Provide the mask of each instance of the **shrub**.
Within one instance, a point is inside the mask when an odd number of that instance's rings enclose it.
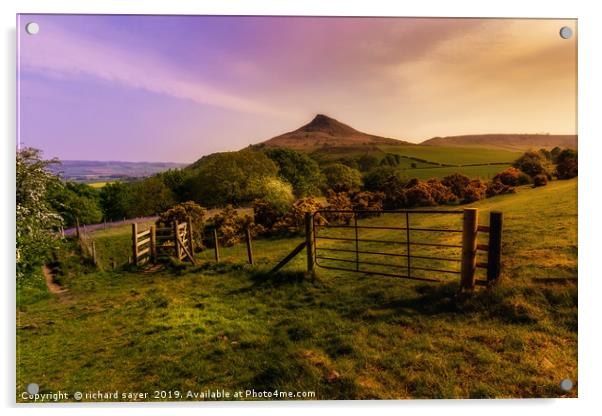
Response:
[[[440,181],[437,179],[429,179],[427,182],[427,186],[429,187],[431,195],[437,204],[446,204],[455,202],[457,199],[456,195],[452,192],[450,188],[446,186]]]
[[[297,200],[286,214],[274,224],[273,229],[274,232],[286,232],[295,233],[304,232],[305,222],[305,216],[306,212],[313,213],[325,207],[315,198],[311,197],[308,197]],[[314,221],[319,225],[327,223],[324,217],[318,214],[316,215]]]
[[[244,233],[247,228],[251,231],[251,235],[257,235],[257,231],[252,218],[248,215],[241,216],[236,209],[234,209],[232,205],[228,205],[209,220],[206,229],[207,232],[217,231],[220,244],[224,246],[231,246],[240,242],[244,237]]]
[[[327,202],[329,210],[352,210],[353,208],[348,192],[337,192],[329,191],[327,195]],[[325,215],[326,220],[329,222],[335,222],[349,224],[353,218],[353,214],[344,212],[330,212]]]
[[[405,207],[407,204],[405,193],[406,182],[397,176],[391,176],[387,178],[387,179],[383,188],[384,196],[383,207],[390,210],[399,209]]]
[[[404,191],[405,198],[407,207],[428,206],[434,206],[438,204],[433,197],[431,193],[431,189],[426,182],[416,179],[412,179]]]
[[[324,174],[327,188],[335,191],[336,192],[347,192],[353,190],[359,189],[362,183],[361,174],[358,170],[340,163],[335,163],[325,167],[322,173]]]
[[[550,168],[550,161],[540,152],[531,150],[526,152],[512,164],[514,167],[522,171],[531,177],[535,177],[536,175],[543,174],[549,176]]]
[[[305,154],[291,149],[281,148],[270,148],[264,151],[268,157],[277,164],[279,169],[278,175],[292,185],[296,196],[301,197],[314,194],[319,190],[321,184],[322,178],[318,165],[315,161]]]
[[[352,208],[356,210],[371,211],[379,211],[383,209],[384,192],[370,192],[363,191],[351,194],[351,200]],[[360,215],[360,217],[366,217],[370,214],[365,213]]]
[[[516,186],[528,184],[530,181],[529,176],[515,167],[510,167],[497,174],[493,178],[493,182],[501,182],[501,184],[511,186]]]
[[[571,149],[565,149],[560,151],[556,159],[557,164],[556,169],[556,176],[560,179],[569,179],[578,176],[578,155],[576,151]]]
[[[542,174],[538,175],[536,175],[533,179],[533,185],[534,187],[538,187],[547,185],[548,181],[548,177],[546,175]]]
[[[443,178],[441,182],[444,186],[448,187],[453,194],[460,200],[465,200],[466,189],[471,181],[469,177],[458,173],[455,173],[450,175]]]
[[[196,203],[191,201],[187,201],[176,205],[159,215],[158,223],[172,224],[175,220],[179,223],[186,222],[190,219],[192,223],[194,246],[197,249],[201,249],[204,247],[203,242],[203,233],[206,223],[206,216],[207,210]]]
[[[462,199],[462,203],[468,203],[477,201],[485,198],[487,189],[487,184],[479,179],[474,179],[469,182],[464,191],[464,196]]]
[[[515,193],[515,188],[511,186],[504,183],[498,179],[494,179],[493,181],[487,183],[486,192],[486,197],[491,197],[503,194]]]
[[[397,180],[401,183],[404,183],[401,171],[399,169],[389,166],[379,166],[364,174],[363,179],[363,189],[367,191],[384,191],[391,180]]]
[[[284,214],[290,207],[294,200],[293,191],[292,186],[287,182],[279,178],[273,177],[265,176],[255,178],[250,181],[248,192],[251,195],[256,195],[256,199],[261,199],[266,201],[282,214]]]
[[[274,225],[284,214],[283,212],[271,203],[265,200],[261,199],[256,199],[253,204],[254,220],[255,224],[262,228],[257,230],[259,234],[265,234],[270,232]]]

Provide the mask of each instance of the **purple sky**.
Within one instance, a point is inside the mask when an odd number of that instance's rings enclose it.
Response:
[[[43,149],[46,156],[64,159],[192,162],[205,153],[227,150],[236,150],[301,126],[318,113],[325,113],[362,131],[417,142],[434,136],[477,133],[576,133],[576,38],[566,41],[557,36],[560,25],[576,26],[574,21],[544,20],[509,20],[179,16],[20,15],[18,20],[19,64],[19,137],[21,144]],[[40,31],[35,37],[24,33],[25,25],[32,20],[40,24]]]

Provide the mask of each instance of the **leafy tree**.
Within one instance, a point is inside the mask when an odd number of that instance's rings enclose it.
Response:
[[[262,199],[270,204],[282,214],[288,210],[295,199],[293,193],[292,186],[287,182],[279,178],[267,176],[265,177],[255,178],[250,181],[248,193],[256,197],[256,199]]]
[[[133,182],[130,186],[130,197],[128,201],[128,212],[130,216],[139,217],[153,215],[157,215],[171,207],[175,202],[175,196],[159,176],[155,175],[137,182]]]
[[[305,154],[290,149],[282,148],[268,148],[265,153],[278,167],[278,173],[281,177],[292,185],[294,192],[297,197],[302,197],[318,193],[322,180],[320,170],[318,165],[315,161]]]
[[[116,183],[108,184],[101,188],[99,197],[104,217],[109,220],[119,220],[123,218],[127,218],[133,216],[130,211],[131,191],[131,185],[125,183],[117,182]]]
[[[17,151],[16,160],[16,276],[19,281],[28,276],[43,263],[50,248],[54,246],[57,240],[57,230],[63,223],[61,217],[53,211],[46,198],[48,187],[53,186],[60,186],[59,179],[47,170],[48,165],[59,162],[55,160],[43,160],[40,150],[28,148]]]
[[[394,177],[398,179],[403,182],[403,175],[400,170],[390,166],[379,166],[364,174],[363,179],[363,188],[364,190],[376,192],[377,191],[383,191],[386,185],[389,178]]]
[[[278,173],[278,166],[262,152],[244,151],[213,154],[211,158],[201,164],[199,168],[194,170],[190,177],[186,182],[186,188],[193,200],[198,203],[209,207],[222,206],[228,204],[239,205],[246,202],[251,202],[257,197],[250,185],[259,178],[266,177],[276,177]]]
[[[361,173],[357,170],[349,167],[340,163],[335,163],[324,167],[323,172],[325,178],[327,187],[337,192],[344,192],[359,189],[362,184]]]
[[[379,158],[374,155],[369,153],[365,153],[360,156],[357,160],[359,170],[363,172],[367,172],[371,170],[379,165]]]
[[[188,191],[186,187],[186,181],[190,176],[192,172],[188,169],[170,169],[160,173],[158,175],[169,189],[170,189],[178,201],[183,202],[189,198]]]
[[[543,174],[549,177],[550,171],[550,162],[546,158],[541,152],[533,151],[532,150],[526,152],[513,163],[514,167],[522,171],[531,177],[535,177],[536,175]]]
[[[557,163],[556,170],[556,174],[559,179],[569,179],[578,176],[578,155],[576,151],[571,149],[563,149],[558,155],[556,159]]]
[[[559,154],[560,154],[562,150],[561,148],[557,146],[552,149],[550,153],[551,155],[551,159],[553,163],[557,163],[557,158]]]
[[[75,226],[77,218],[81,224],[92,224],[100,222],[104,216],[100,205],[99,192],[88,185],[69,181],[59,185],[55,184],[49,188],[48,195],[48,199],[53,209],[61,215],[67,227]]]

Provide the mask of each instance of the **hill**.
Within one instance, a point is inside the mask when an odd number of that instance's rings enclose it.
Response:
[[[284,147],[304,151],[311,151],[321,147],[332,147],[366,145],[410,145],[411,143],[395,139],[368,134],[357,130],[332,118],[322,114],[318,114],[312,121],[296,130],[277,136],[259,144],[260,147],[266,146],[273,147]]]
[[[150,176],[156,173],[170,169],[183,167],[185,164],[166,162],[133,162],[111,161],[93,161],[63,160],[60,165],[50,165],[49,168],[54,174],[60,174],[64,179],[82,182],[93,182],[103,180],[131,179]]]
[[[544,148],[549,150],[555,147],[568,148],[577,148],[577,135],[560,135],[538,134],[485,134],[481,135],[471,135],[440,137],[431,138],[421,143],[421,145],[434,146],[445,146],[478,147],[512,150],[517,151],[524,151],[532,148],[539,149]]]

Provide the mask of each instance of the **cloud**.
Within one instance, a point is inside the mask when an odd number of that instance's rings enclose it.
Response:
[[[156,93],[236,111],[272,117],[290,117],[290,113],[279,108],[268,105],[257,100],[233,93],[193,79],[177,68],[177,62],[170,63],[146,49],[132,50],[121,49],[119,44],[105,44],[101,40],[85,37],[80,33],[71,33],[49,22],[45,22],[39,34],[35,36],[21,36],[19,48],[20,52],[19,63],[19,71],[28,71],[58,78],[66,79],[82,75],[95,77],[133,88],[140,88]]]

